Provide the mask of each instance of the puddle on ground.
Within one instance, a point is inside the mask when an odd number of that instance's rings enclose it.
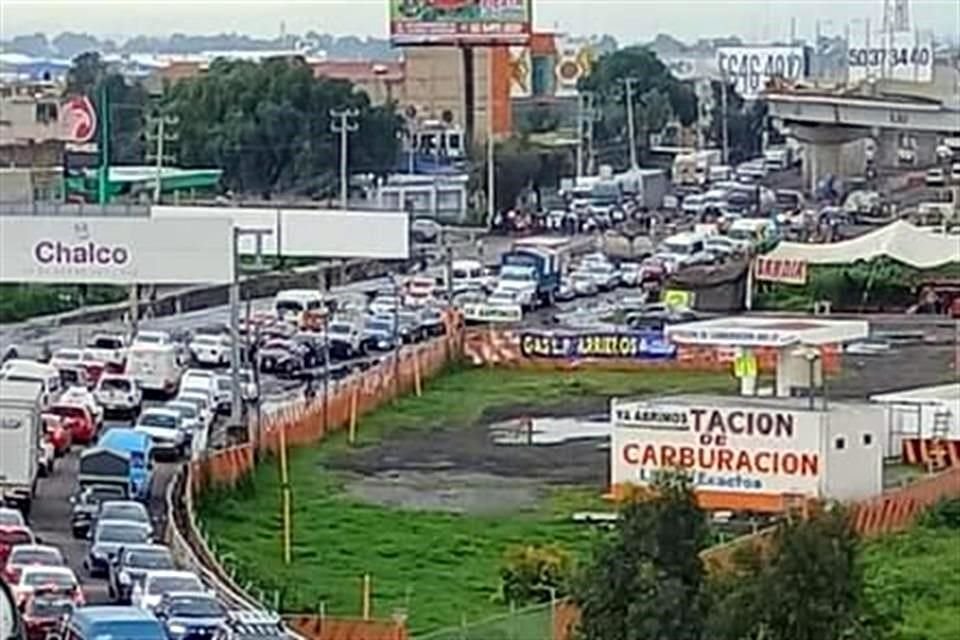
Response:
[[[611,433],[611,425],[607,415],[580,417],[562,417],[520,418],[492,424],[489,428],[491,438],[495,444],[508,446],[519,445],[525,446],[534,445],[556,445],[574,441],[587,440],[609,440]]]
[[[506,478],[494,475],[474,473],[429,472],[409,471],[392,471],[369,476],[356,476],[346,483],[347,492],[355,498],[385,507],[414,510],[438,511],[463,514],[495,515],[536,508],[540,497],[541,483],[534,479]]]

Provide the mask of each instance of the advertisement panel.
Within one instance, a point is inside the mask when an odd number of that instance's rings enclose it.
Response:
[[[807,281],[808,265],[805,260],[797,259],[773,258],[757,257],[754,268],[755,278],[759,281],[777,282],[787,284],[804,285]]]
[[[821,453],[821,413],[744,406],[706,406],[614,401],[611,408],[612,435],[611,458],[611,479],[613,484],[647,485],[653,482],[659,472],[679,468],[688,471],[697,490],[752,493],[818,495],[825,462]]]
[[[516,46],[509,49],[510,79],[510,97],[513,99],[529,98],[532,94],[532,62],[529,48],[522,46]]]
[[[781,78],[790,81],[798,81],[807,76],[808,66],[804,48],[799,46],[781,46],[759,47],[739,46],[741,47],[721,47],[717,49],[717,70],[721,77],[725,77],[734,84],[737,93],[746,99],[756,99],[764,89],[769,81],[774,78]]]
[[[590,41],[582,38],[565,37],[557,38],[557,54],[555,66],[556,84],[555,97],[574,97],[578,95],[578,81],[590,73],[596,56]]]
[[[520,338],[520,348],[522,357],[533,358],[580,359],[585,358],[616,359],[673,359],[676,355],[676,346],[666,341],[661,332],[594,332],[578,334],[562,334],[535,331],[521,333]]]
[[[0,282],[123,284],[139,283],[182,284],[220,283],[232,281],[234,273],[231,224],[227,219],[187,217],[175,220],[144,218],[50,217],[39,216],[0,216]]]
[[[934,52],[932,34],[922,35],[918,32],[876,32],[868,34],[864,32],[852,37],[847,52],[848,82],[859,82],[869,79],[889,79],[908,82],[926,83],[933,81]]]
[[[525,44],[531,34],[532,0],[390,0],[390,28],[391,40],[394,45],[406,45],[429,44],[434,45],[493,44]]]
[[[466,304],[463,308],[464,319],[468,322],[473,323],[485,322],[498,323],[505,323],[520,322],[523,317],[523,311],[521,305],[491,305],[484,303],[476,303],[474,304]]]
[[[153,206],[150,214],[155,219],[177,220],[193,217],[224,219],[237,228],[269,230],[272,234],[263,238],[262,251],[267,255],[282,255],[288,257],[316,257],[339,258],[362,257],[378,259],[406,259],[409,255],[409,218],[404,212],[223,207]],[[252,237],[241,237],[239,247],[240,253],[247,255],[256,252],[255,241]]]

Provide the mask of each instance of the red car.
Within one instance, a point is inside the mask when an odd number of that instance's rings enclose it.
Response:
[[[64,426],[64,422],[61,416],[49,413],[43,413],[42,417],[44,424],[44,439],[54,447],[54,453],[58,458],[69,452],[72,444],[72,434],[70,430]]]
[[[69,593],[62,592],[55,589],[47,590],[41,589],[29,596],[21,605],[23,622],[26,634],[26,640],[46,640],[51,634],[55,635],[60,633],[63,628],[65,622],[73,612],[75,604]]]
[[[24,525],[0,525],[0,564],[5,566],[12,549],[15,545],[26,544],[34,544],[35,540],[31,529]]]
[[[60,417],[65,428],[69,430],[73,441],[83,444],[88,444],[96,438],[97,432],[96,422],[88,409],[84,405],[59,403],[50,407],[46,412]]]
[[[94,352],[85,349],[82,355],[82,365],[86,372],[87,377],[90,387],[95,386],[106,367],[106,363]]]

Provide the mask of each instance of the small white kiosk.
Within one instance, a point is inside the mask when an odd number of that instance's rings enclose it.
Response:
[[[825,347],[841,349],[843,344],[869,337],[869,325],[867,321],[851,320],[828,320],[811,317],[776,317],[732,316],[665,326],[665,338],[679,346],[708,347],[734,350],[736,372],[741,381],[741,395],[748,396],[758,395],[756,354],[762,350],[773,350],[776,358],[776,384],[772,394],[779,397],[790,397],[794,388],[815,389],[823,386],[823,356]]]

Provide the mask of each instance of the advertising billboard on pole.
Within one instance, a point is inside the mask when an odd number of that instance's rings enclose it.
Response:
[[[263,238],[262,251],[265,255],[281,255],[287,257],[406,259],[409,255],[409,217],[405,212],[391,211],[333,210],[250,207],[155,206],[150,209],[154,219],[175,220],[198,217],[224,220],[237,229],[270,231],[270,235]],[[255,239],[243,236],[239,241],[239,252],[247,256],[256,252]]]
[[[907,32],[880,32],[852,34],[847,53],[848,83],[885,79],[905,82],[926,83],[933,81],[934,51],[932,33]]]
[[[525,44],[531,34],[532,10],[532,0],[389,0],[391,41],[395,45],[468,45]]]
[[[696,490],[737,493],[818,495],[825,465],[821,451],[821,414],[809,411],[784,410],[755,406],[700,406],[692,404],[664,404],[640,402],[614,402],[611,409],[612,433],[611,460],[611,480],[614,485],[628,483],[643,486],[652,483],[659,472],[680,468],[689,473]]]
[[[230,282],[234,275],[232,226],[227,219],[185,218],[177,220],[159,220],[148,218],[126,218],[35,216],[0,216],[0,282],[122,284],[145,283],[172,284],[197,284]]]
[[[807,56],[803,47],[795,46],[776,46],[762,47],[740,46],[738,47],[721,47],[717,49],[717,70],[719,75],[735,85],[735,89],[739,95],[748,100],[756,99],[765,88],[768,82],[774,78],[781,78],[787,81],[797,81],[806,77],[808,70]]]

